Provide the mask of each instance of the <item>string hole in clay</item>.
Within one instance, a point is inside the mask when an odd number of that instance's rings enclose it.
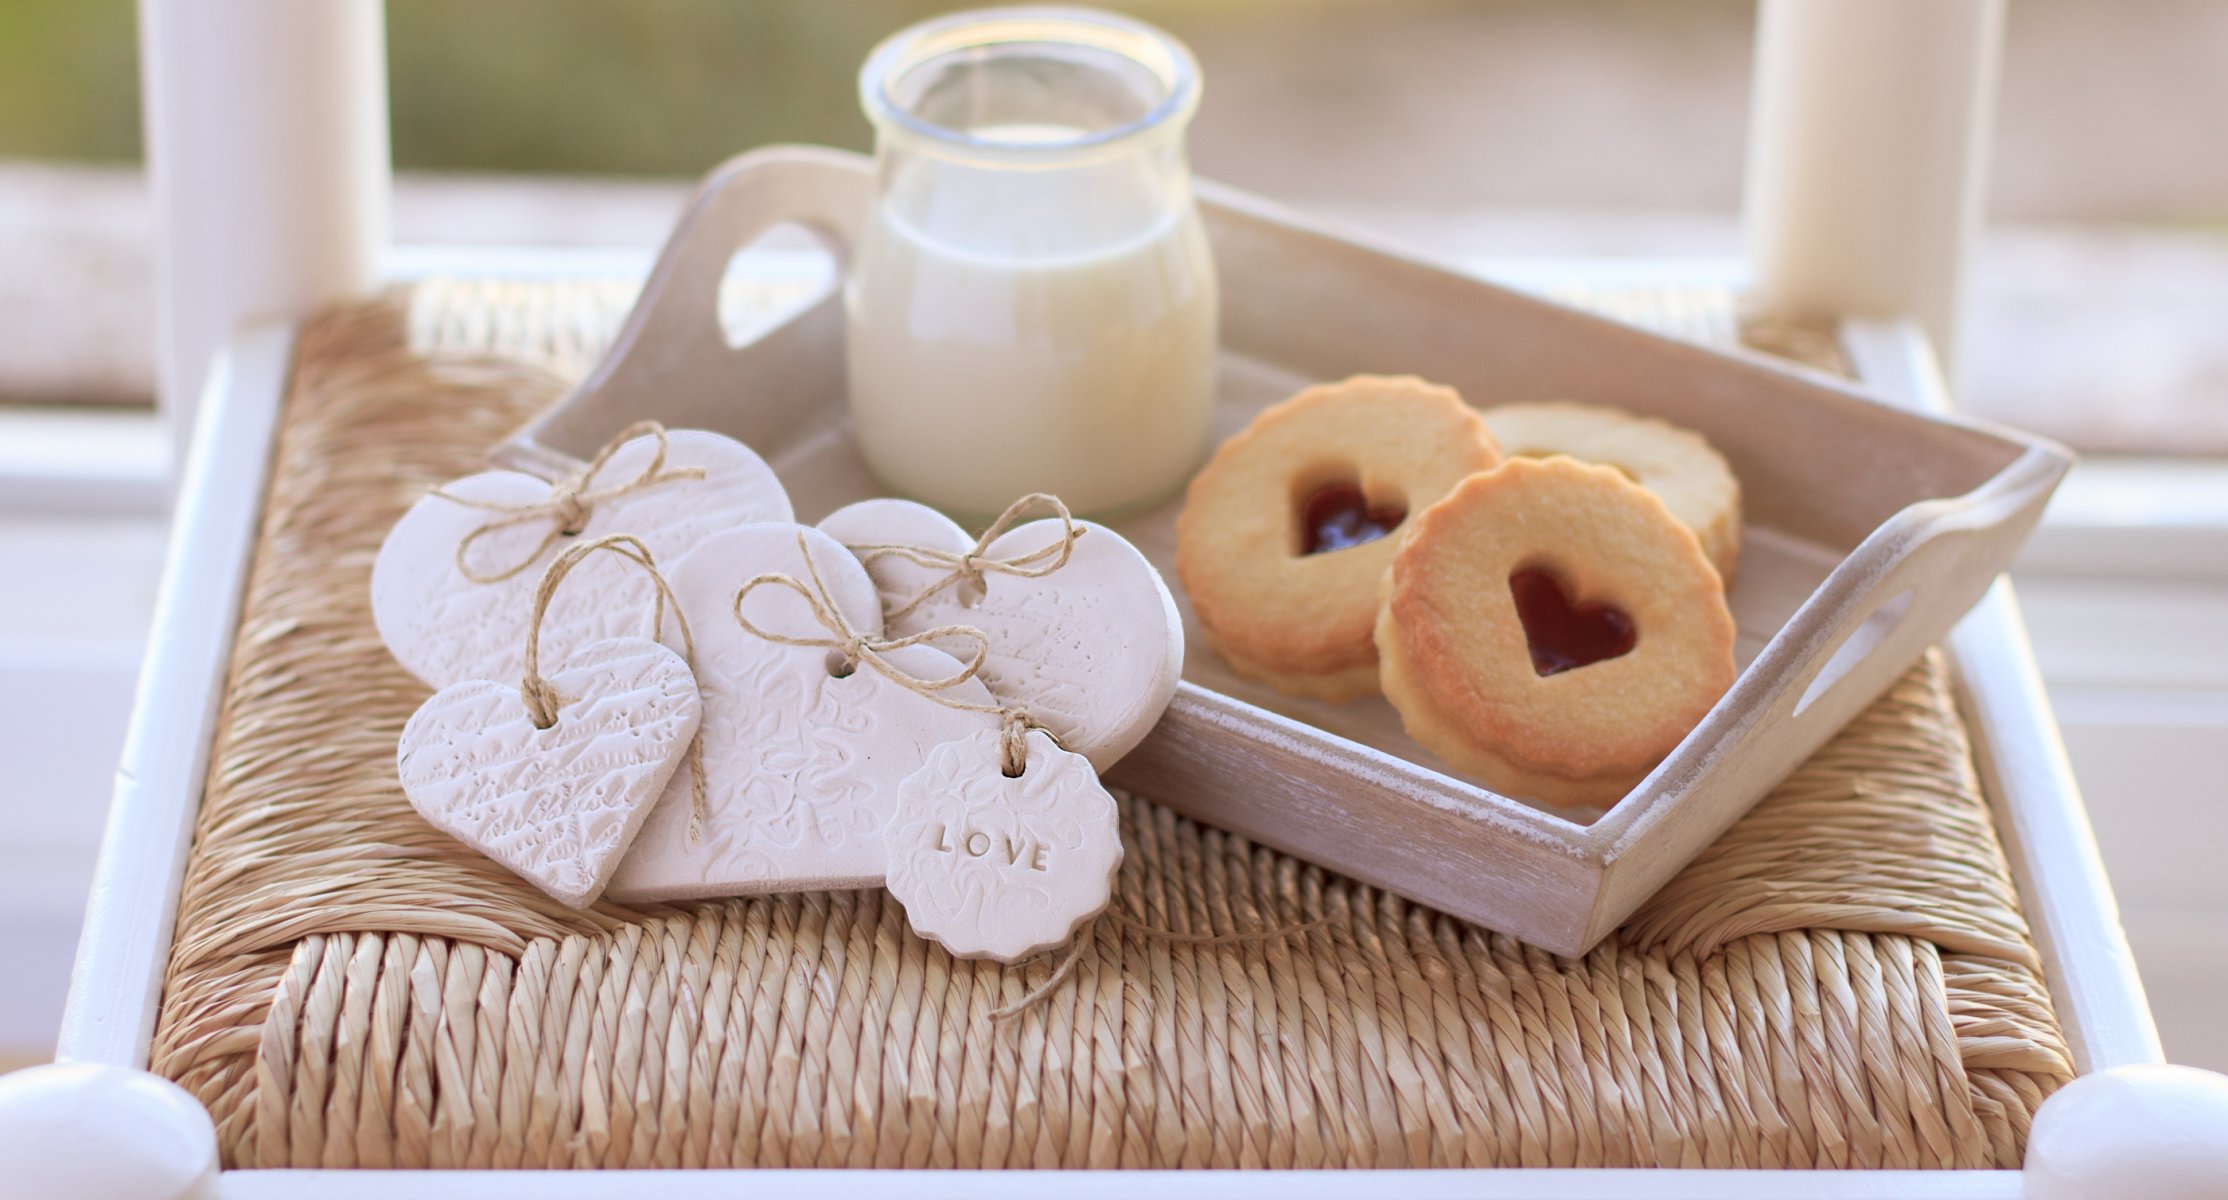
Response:
[[[1509,450],[1509,456],[1531,459],[1543,459],[1555,457],[1575,457],[1560,451],[1533,449]],[[1640,484],[1638,478],[1627,468],[1617,463],[1594,460],[1575,460],[1585,462],[1589,465],[1608,467],[1618,473],[1629,482]]]
[[[1562,578],[1546,566],[1528,565],[1513,571],[1508,582],[1536,674],[1543,678],[1623,656],[1633,650],[1637,642],[1636,628],[1627,612],[1603,602],[1577,602]]]
[[[839,679],[849,678],[855,671],[857,664],[847,658],[841,650],[831,648],[826,655],[826,666],[830,676]]]
[[[1353,548],[1385,538],[1400,526],[1407,514],[1406,504],[1400,498],[1372,498],[1350,473],[1343,475],[1317,475],[1297,490],[1297,554],[1305,556]]]
[[[985,582],[978,577],[961,577],[954,586],[954,597],[961,608],[972,609],[980,605],[986,597],[987,591]]]

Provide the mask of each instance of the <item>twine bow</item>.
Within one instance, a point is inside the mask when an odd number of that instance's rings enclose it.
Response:
[[[455,554],[458,571],[474,583],[486,584],[504,581],[526,570],[560,539],[580,534],[598,504],[660,484],[705,478],[703,467],[667,467],[668,439],[666,430],[656,421],[641,421],[627,427],[598,451],[594,458],[572,475],[552,483],[547,499],[516,505],[470,499],[440,488],[430,494],[473,509],[505,514],[474,529],[460,541]],[[505,567],[481,572],[469,560],[470,549],[483,537],[518,525],[547,520],[550,528],[526,555]],[[600,488],[594,486],[599,473],[624,445],[643,436],[654,437],[657,446],[649,462],[634,477]]]
[[[914,693],[956,710],[994,714],[1001,718],[1001,770],[1009,777],[1019,777],[1026,768],[1026,733],[1032,729],[1046,730],[1022,707],[968,702],[943,694],[977,675],[987,657],[989,638],[981,629],[965,625],[941,626],[894,639],[866,635],[853,628],[830,596],[802,532],[796,537],[810,583],[783,572],[765,572],[743,583],[733,602],[734,617],[745,632],[769,642],[790,646],[830,648],[842,656],[838,676],[846,676],[862,665]],[[799,594],[828,636],[795,636],[763,630],[743,614],[743,602],[750,593],[762,586],[781,586]],[[921,679],[886,658],[889,651],[948,638],[960,638],[973,642],[973,652],[955,673],[938,679]]]
[[[520,693],[535,728],[545,730],[555,725],[565,698],[539,670],[540,633],[546,611],[562,580],[581,562],[596,552],[609,552],[644,569],[657,588],[652,638],[661,638],[666,613],[670,609],[683,640],[685,661],[694,669],[695,646],[684,614],[645,544],[627,534],[612,534],[571,546],[548,566],[538,584],[528,625]],[[688,745],[692,806],[688,837],[693,841],[699,838],[708,806],[701,729]]]
[[[880,559],[893,556],[929,568],[947,568],[949,572],[903,605],[888,612],[885,619],[895,620],[906,616],[933,595],[959,582],[980,589],[985,573],[1000,573],[1022,578],[1040,578],[1062,568],[1072,557],[1074,543],[1087,529],[1076,522],[1066,505],[1055,495],[1034,492],[1015,501],[981,534],[969,550],[957,553],[934,548],[896,544],[853,545],[849,547],[869,569]],[[988,548],[1032,509],[1048,509],[1062,525],[1061,539],[1008,558],[989,557]]]

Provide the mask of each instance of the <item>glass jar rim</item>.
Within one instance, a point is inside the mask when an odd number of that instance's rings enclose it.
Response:
[[[963,11],[918,23],[886,38],[871,51],[858,75],[862,109],[879,131],[904,133],[972,156],[1012,162],[1042,162],[1101,151],[1165,127],[1180,126],[1198,106],[1201,78],[1194,56],[1183,43],[1151,24],[1104,10],[1062,6],[1017,6]],[[1148,110],[1133,120],[1066,139],[1022,142],[983,137],[920,117],[898,101],[890,87],[909,69],[957,51],[1020,42],[1050,42],[1084,47],[1123,57],[1148,70],[1161,84],[1164,93]]]

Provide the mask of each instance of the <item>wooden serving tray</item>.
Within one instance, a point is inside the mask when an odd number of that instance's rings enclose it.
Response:
[[[1588,824],[1501,795],[1448,767],[1404,735],[1392,708],[1379,698],[1340,705],[1293,699],[1231,675],[1192,626],[1183,684],[1160,726],[1108,776],[1179,811],[1561,954],[1580,954],[1614,927],[1946,633],[2013,558],[2072,459],[2056,445],[2009,431],[1901,410],[1832,378],[1759,358],[1704,349],[1524,295],[1312,223],[1235,190],[1201,183],[1198,198],[1221,274],[1222,343],[1217,437],[1306,384],[1360,372],[1412,373],[1455,386],[1475,405],[1555,398],[1614,405],[1700,431],[1727,457],[1742,484],[1746,509],[1742,565],[1730,594],[1742,671],[1732,690],[1633,793]],[[755,447],[780,472],[803,522],[883,490],[864,468],[848,432],[841,296],[832,292],[743,346],[730,345],[718,320],[717,291],[733,254],[777,223],[809,225],[842,257],[872,202],[871,160],[835,150],[779,147],[740,156],[709,176],[689,205],[606,359],[579,389],[498,449],[498,461],[538,473],[567,472],[632,420],[725,431]],[[1175,501],[1117,526],[1173,580]]]

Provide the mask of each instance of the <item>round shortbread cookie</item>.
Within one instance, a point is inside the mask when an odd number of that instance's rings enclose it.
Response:
[[[1611,805],[1634,785],[1700,721],[1735,678],[1734,625],[1717,575],[1692,532],[1675,520],[1660,499],[1610,468],[1560,458],[1511,460],[1498,469],[1474,476],[1417,517],[1392,563],[1376,633],[1383,687],[1411,736],[1459,769],[1473,773],[1504,793],[1560,806]]]
[[[1701,435],[1657,419],[1637,416],[1616,408],[1567,402],[1514,403],[1486,410],[1483,416],[1507,457],[1544,457],[1560,454],[1584,461],[1613,467],[1656,494],[1679,522],[1693,530],[1722,579],[1730,584],[1737,565],[1741,540],[1741,487],[1723,457]]]
[[[1177,523],[1176,570],[1210,643],[1239,674],[1296,695],[1341,701],[1375,691],[1377,658],[1373,635],[1382,577],[1412,518],[1468,476],[1496,465],[1499,454],[1484,421],[1453,390],[1410,377],[1361,376],[1310,388],[1260,413],[1247,428],[1221,445],[1192,483]]]

